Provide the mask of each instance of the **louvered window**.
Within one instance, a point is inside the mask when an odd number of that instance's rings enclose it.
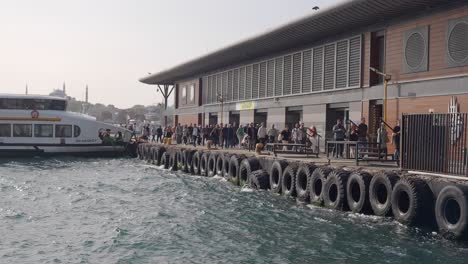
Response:
[[[233,72],[231,71],[229,71],[228,74],[227,92],[227,96],[226,101],[230,102],[231,100],[232,102],[232,97],[233,81]]]
[[[293,65],[292,84],[292,93],[295,94],[299,94],[301,91],[301,65],[302,53],[295,53],[293,56]]]
[[[240,75],[239,88],[239,100],[244,100],[245,98],[245,94],[246,76],[246,69],[245,67],[241,67],[239,75]]]
[[[346,88],[347,86],[348,64],[348,41],[342,41],[337,43],[337,52],[336,59],[337,57],[336,66],[336,83],[335,87],[338,88]]]
[[[235,69],[234,71],[233,80],[233,101],[237,101],[239,98],[239,69]]]
[[[209,79],[210,87],[208,91],[208,104],[214,103],[213,102],[213,93],[215,92],[213,92],[215,88],[214,89],[215,85],[215,80],[214,76],[210,76]]]
[[[308,50],[303,52],[302,63],[302,91],[303,93],[307,93],[311,91],[311,84],[312,64],[312,50]]]
[[[214,96],[214,102],[217,103],[218,101],[218,97],[221,96],[222,92],[222,74],[217,74],[217,81],[216,92]]]
[[[324,70],[324,90],[329,90],[334,89],[335,75],[335,44],[331,44],[333,45],[329,45],[325,46]]]
[[[266,76],[267,64],[268,63],[264,62],[260,64],[260,75],[259,94],[259,98],[265,98],[266,92]]]
[[[253,65],[252,88],[252,99],[254,99],[258,98],[259,80],[259,64],[255,64]]]
[[[464,66],[468,65],[468,16],[460,18],[453,20],[449,20],[446,35],[446,61],[450,67]]]
[[[275,61],[275,96],[279,96],[282,95],[283,81],[283,58],[277,58]]]
[[[349,52],[350,52],[349,59],[349,82],[348,86],[351,87],[357,87],[361,85],[361,36],[350,39],[350,43]]]
[[[284,56],[284,70],[283,89],[283,93],[284,95],[288,95],[291,94],[292,76],[292,56],[290,55],[286,55],[288,56]]]
[[[313,48],[313,71],[312,77],[313,75],[312,87],[312,91],[320,91],[322,90],[323,80],[323,47]]]
[[[250,65],[246,67],[246,86],[245,95],[245,99],[251,99],[252,97],[252,66]]]
[[[210,81],[210,77],[206,77],[204,78],[203,79],[203,89],[202,87],[203,95],[203,104],[208,104],[208,103],[210,96],[210,89],[211,85]]]
[[[274,60],[270,60],[267,64],[267,92],[266,97],[272,97],[274,94]]]

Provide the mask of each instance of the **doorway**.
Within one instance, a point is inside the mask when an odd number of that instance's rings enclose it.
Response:
[[[294,128],[295,124],[300,123],[303,119],[302,120],[303,115],[302,106],[298,106],[300,107],[289,107],[286,109],[285,120],[285,124],[288,128],[290,132],[293,128]]]
[[[230,111],[229,114],[229,124],[238,126],[240,122],[240,112],[238,111]]]
[[[378,131],[380,121],[383,119],[383,100],[371,100],[369,103],[369,116],[367,121],[368,127],[368,132],[369,138],[372,142],[376,141],[377,135],[377,129]]]
[[[346,129],[348,129],[349,117],[349,108],[345,105],[330,105],[327,107],[326,116],[326,128],[325,135],[326,139],[333,139],[333,127],[336,123],[338,119],[341,119],[343,124],[344,125]]]
[[[254,124],[261,124],[263,122],[266,127],[267,125],[267,115],[268,117],[267,109],[257,109],[259,110],[255,110],[254,117]]]
[[[209,125],[214,125],[218,124],[218,117],[217,113],[209,113]]]

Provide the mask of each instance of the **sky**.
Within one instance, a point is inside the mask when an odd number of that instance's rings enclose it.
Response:
[[[183,1],[177,0],[0,0],[0,93],[24,93],[27,84],[30,94],[48,94],[54,89],[59,89],[65,82],[67,94],[80,100],[84,99],[86,85],[89,85],[89,100],[93,103],[113,104],[121,108],[128,108],[137,104],[149,105],[161,102],[163,98],[156,91],[156,87],[140,83],[138,79],[150,73],[156,73],[278,26],[314,12],[311,7],[318,6],[322,9],[341,0],[238,0],[234,1],[212,0]]]

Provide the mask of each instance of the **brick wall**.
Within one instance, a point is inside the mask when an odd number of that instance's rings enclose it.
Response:
[[[464,7],[457,9],[413,20],[409,22],[389,27],[386,32],[386,60],[385,71],[392,75],[392,82],[406,81],[464,74],[468,74],[468,66],[464,67],[455,67],[449,68],[446,62],[446,33],[448,20],[468,16],[468,7]],[[428,67],[428,71],[416,73],[404,73],[403,68],[403,41],[404,33],[415,28],[429,25],[429,44]]]
[[[199,122],[199,115],[197,114],[189,114],[185,115],[177,115],[177,121],[182,125],[198,124]]]

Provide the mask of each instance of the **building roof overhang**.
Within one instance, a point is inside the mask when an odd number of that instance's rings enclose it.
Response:
[[[360,28],[390,20],[402,16],[435,8],[459,1],[435,0],[345,0],[337,5],[321,10],[268,31],[191,60],[166,70],[143,77],[140,81],[147,84],[173,84],[177,81],[199,75],[261,57],[299,47],[315,42],[321,39],[355,30]]]

